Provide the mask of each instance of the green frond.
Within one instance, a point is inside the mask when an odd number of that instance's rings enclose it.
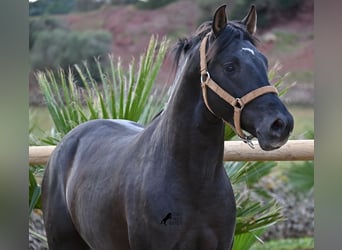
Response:
[[[232,250],[246,250],[251,248],[255,243],[258,239],[260,241],[259,235],[260,236],[266,230],[260,229],[262,230],[256,230],[249,232],[238,234],[237,233],[234,237],[234,244]]]
[[[168,46],[168,42],[164,37],[160,43],[158,39],[152,36],[147,50],[140,56],[139,65],[137,66],[134,59],[130,63],[128,70],[123,69],[120,59],[115,63],[113,56],[108,56],[110,66],[106,67],[102,66],[98,58],[94,59],[96,63],[99,76],[98,82],[94,79],[86,61],[81,65],[73,65],[74,73],[78,75],[77,81],[70,68],[67,73],[61,69],[56,72],[49,71],[37,73],[37,77],[39,85],[45,99],[47,107],[55,128],[57,132],[64,135],[79,124],[88,120],[97,119],[125,119],[139,122],[148,123],[153,116],[161,109],[164,99],[155,94],[152,90],[154,86],[156,77],[164,60]],[[166,96],[162,92],[160,96]],[[154,106],[147,109],[146,106]],[[48,141],[52,143],[51,137]]]
[[[34,208],[36,208],[40,209],[41,207],[41,201],[40,197],[41,193],[41,188],[39,184],[37,182],[34,173],[34,168],[29,168],[29,214],[31,213]]]
[[[261,161],[257,162],[252,161],[254,162],[226,162],[224,166],[225,166],[226,171],[231,180],[232,184],[245,183],[248,185],[251,185],[259,180],[266,175],[269,174],[272,169],[273,168],[277,165],[276,162],[269,161],[265,162]]]

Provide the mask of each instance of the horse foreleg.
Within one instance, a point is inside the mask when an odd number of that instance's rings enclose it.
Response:
[[[47,174],[51,169],[47,168],[46,172],[47,172],[42,184],[42,201],[43,215],[46,232],[49,248],[51,250],[82,250],[89,249],[89,247],[79,234],[74,225],[72,221],[65,201],[65,197],[62,190],[61,185],[63,185]]]
[[[45,207],[44,212],[44,219],[48,244],[50,250],[80,250],[89,249],[89,247],[82,238],[76,230],[68,212],[64,202],[60,199],[53,199],[57,197],[52,197],[52,199],[49,199],[48,203],[44,202]],[[50,193],[49,196],[53,196]]]

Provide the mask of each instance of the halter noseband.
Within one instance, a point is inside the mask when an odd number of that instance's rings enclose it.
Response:
[[[206,51],[206,44],[210,33],[208,33],[203,39],[200,46],[200,61],[201,81],[202,91],[204,102],[206,106],[211,113],[217,117],[217,115],[213,112],[208,103],[207,96],[207,87],[208,87],[221,98],[229,104],[234,108],[234,116],[233,118],[234,122],[234,126],[233,128],[240,138],[251,147],[254,148],[254,146],[251,140],[253,137],[252,135],[248,136],[244,134],[241,128],[240,123],[241,112],[245,105],[253,100],[258,97],[267,93],[274,93],[279,94],[276,88],[272,86],[264,86],[251,91],[242,97],[240,98],[236,98],[231,95],[223,89],[216,83],[212,80],[208,71],[207,72]],[[230,124],[222,118],[221,118],[225,123]]]

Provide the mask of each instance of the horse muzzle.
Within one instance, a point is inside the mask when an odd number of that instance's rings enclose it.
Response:
[[[287,112],[284,114],[279,114],[271,119],[266,117],[264,120],[256,130],[256,137],[258,138],[259,144],[262,149],[266,151],[277,149],[284,145],[287,141],[293,129],[294,124],[292,115]]]

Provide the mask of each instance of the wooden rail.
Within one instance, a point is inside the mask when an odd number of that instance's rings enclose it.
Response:
[[[284,145],[280,148],[276,150],[268,151],[264,151],[259,147],[258,143],[253,141],[255,149],[250,148],[249,146],[244,143],[240,141],[225,141],[224,154],[224,161],[299,161],[314,160],[314,140],[290,140]]]
[[[297,161],[314,160],[314,140],[290,140],[283,146],[279,149],[271,151],[263,151],[258,145],[257,141],[252,141],[255,145],[255,149],[250,148],[248,145],[240,141],[224,141],[224,161]],[[55,147],[56,146],[30,146],[29,149],[29,165],[45,165]]]

